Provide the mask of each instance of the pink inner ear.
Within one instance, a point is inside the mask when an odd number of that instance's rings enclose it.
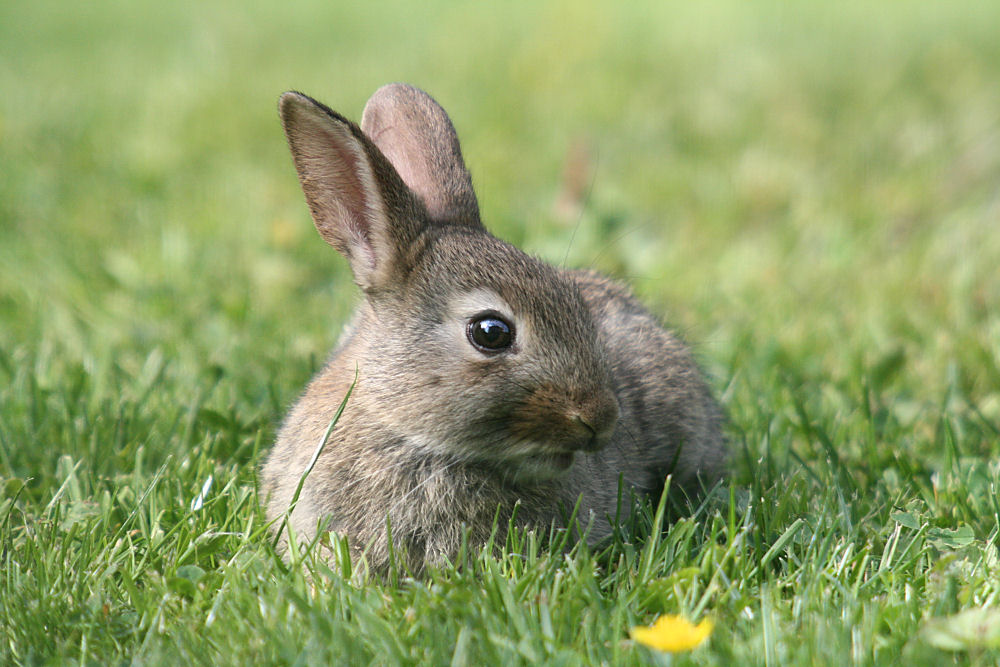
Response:
[[[372,225],[375,218],[377,205],[370,199],[377,196],[367,162],[359,153],[362,149],[346,129],[335,128],[309,123],[296,157],[302,177],[302,186],[311,205],[314,221],[319,232],[325,240],[354,263],[361,260],[368,269],[374,269],[376,264],[372,243]]]
[[[372,139],[397,171],[405,184],[422,199],[429,213],[434,217],[444,212],[448,203],[440,194],[438,184],[431,179],[437,171],[437,178],[443,177],[441,173],[433,168],[425,153],[426,149],[418,139],[408,135],[405,130],[392,126],[380,129]]]
[[[405,84],[396,83],[384,86],[375,92],[367,103],[362,117],[361,128],[386,157],[410,190],[420,198],[431,218],[442,221],[479,224],[478,206],[469,175],[463,162],[457,136],[445,111],[426,93]]]

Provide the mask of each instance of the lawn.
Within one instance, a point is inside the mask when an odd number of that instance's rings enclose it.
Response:
[[[996,664],[1000,658],[1000,56],[999,3],[646,2],[341,3],[299,0],[273,4],[36,1],[0,3],[0,664],[653,664],[666,659],[631,640],[629,630],[667,613],[714,621],[714,631],[703,647],[675,656],[674,664]],[[728,415],[731,484],[662,534],[650,529],[653,508],[608,546],[543,549],[541,535],[514,535],[499,557],[475,552],[425,578],[367,579],[307,555],[290,567],[275,555],[260,506],[255,474],[284,413],[333,345],[358,298],[345,263],[312,228],[277,119],[275,100],[286,89],[299,89],[357,119],[369,93],[397,79],[429,90],[453,116],[477,188],[484,220],[494,233],[556,263],[594,267],[620,278],[691,343]]]

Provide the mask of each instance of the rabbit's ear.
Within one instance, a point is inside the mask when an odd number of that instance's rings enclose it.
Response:
[[[375,92],[366,104],[360,127],[389,160],[410,189],[419,196],[434,220],[456,224],[480,225],[479,210],[470,175],[463,161],[456,132],[446,112],[425,92],[404,84],[397,83],[384,86]]]
[[[316,227],[322,237],[348,259],[357,282],[362,289],[369,291],[385,287],[399,268],[400,257],[419,232],[426,214],[388,161],[365,136],[359,127],[315,100],[296,92],[286,92],[280,97],[279,107],[281,119],[302,187]]]

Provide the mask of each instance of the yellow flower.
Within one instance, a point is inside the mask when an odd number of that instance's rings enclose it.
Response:
[[[712,632],[713,624],[711,620],[707,619],[702,620],[697,626],[680,616],[676,615],[665,615],[658,618],[652,626],[646,627],[637,626],[631,629],[630,634],[634,640],[646,646],[659,651],[674,653],[691,650],[704,642]]]

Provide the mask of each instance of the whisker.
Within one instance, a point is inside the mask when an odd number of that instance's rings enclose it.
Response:
[[[587,268],[593,271],[599,257],[600,258],[620,241],[637,232],[643,230],[652,226],[652,221],[647,221],[646,223],[634,224],[623,232],[617,235],[603,244],[602,248],[593,256]]]
[[[597,176],[598,170],[597,165],[595,164],[591,171],[591,175],[585,195],[581,198],[580,207],[574,227],[563,258],[560,264],[560,268],[565,268],[573,244],[583,219],[583,215],[587,208],[590,202]],[[599,155],[594,158],[594,163],[599,163]]]

